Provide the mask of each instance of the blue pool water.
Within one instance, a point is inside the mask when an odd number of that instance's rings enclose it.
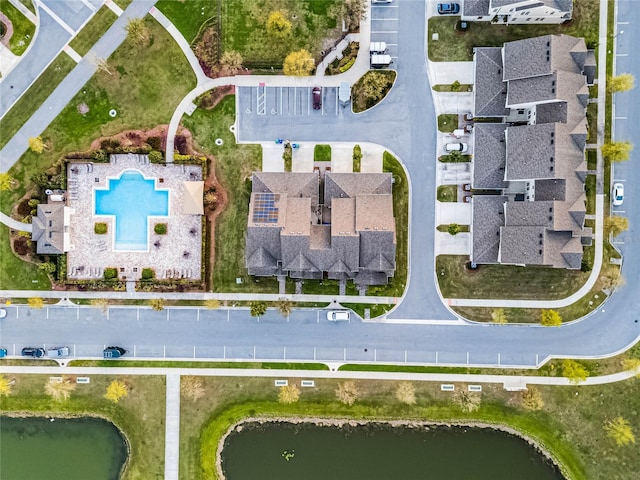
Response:
[[[115,237],[114,250],[135,251],[148,249],[148,230],[149,226],[148,217],[166,217],[168,213],[168,198],[169,192],[165,190],[155,190],[155,179],[146,179],[138,171],[128,170],[122,173],[119,178],[109,180],[109,189],[95,189],[95,215],[109,215],[115,217]]]

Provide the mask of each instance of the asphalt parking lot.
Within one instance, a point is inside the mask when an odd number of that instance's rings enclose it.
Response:
[[[317,110],[313,110],[312,93],[312,87],[278,87],[256,86],[254,87],[242,87],[238,88],[239,106],[239,113],[246,116],[256,115],[261,116],[269,116],[273,115],[286,116],[335,116],[339,114],[340,108],[338,100],[338,87],[322,87],[322,107]]]
[[[396,63],[398,56],[398,5],[394,3],[388,4],[372,4],[371,9],[371,33],[370,38],[371,42],[386,42],[388,49],[387,53],[391,56],[394,63]],[[394,68],[392,63],[391,68]]]

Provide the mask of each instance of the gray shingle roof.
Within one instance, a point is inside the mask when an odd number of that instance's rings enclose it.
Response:
[[[501,228],[500,251],[499,259],[501,263],[511,264],[544,265],[544,255],[545,245],[544,238],[545,228],[538,226],[506,226]]]
[[[475,116],[482,117],[503,117],[508,115],[509,111],[505,106],[507,86],[503,80],[502,49],[499,47],[477,47],[475,51],[474,112]]]
[[[472,164],[473,172],[472,182],[475,189],[501,189],[506,188],[508,184],[504,181],[506,153],[505,132],[506,124],[497,124],[477,123],[474,128],[474,156]]]
[[[40,254],[62,254],[65,250],[64,238],[65,234],[64,221],[64,214],[65,204],[61,202],[57,203],[43,204],[37,205],[37,214],[32,220],[33,229],[32,232],[32,240],[37,242],[36,252]]]
[[[508,198],[504,196],[482,196],[473,196],[472,207],[472,253],[471,260],[477,263],[497,263],[500,243],[500,229],[504,224],[504,204]]]
[[[506,170],[505,178],[510,181],[517,180],[555,178],[558,173],[555,168],[557,155],[556,151],[558,138],[556,134],[556,124],[539,124],[510,127],[506,130],[507,153]]]
[[[551,227],[553,223],[553,212],[554,206],[553,202],[541,201],[513,201],[505,203],[505,225],[510,226],[532,226]]]
[[[391,194],[392,190],[392,173],[335,173],[327,172],[325,175],[325,204],[331,207],[331,199],[336,198],[353,198],[359,195],[366,194]]]

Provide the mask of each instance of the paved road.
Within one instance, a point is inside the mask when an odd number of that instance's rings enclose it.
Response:
[[[5,146],[0,152],[0,172],[7,172],[28,148],[28,138],[39,136],[57,116],[96,71],[96,66],[87,59],[96,57],[101,58],[108,58],[123,41],[126,37],[125,27],[129,19],[143,17],[158,0],[134,0],[131,4],[92,48],[85,57],[58,86],[54,91],[34,114]],[[50,31],[41,23],[41,31]],[[0,86],[4,86],[8,82],[4,79]],[[67,31],[63,29],[61,35],[65,35]],[[51,25],[51,29],[56,29],[55,25]],[[18,70],[20,65],[13,70]],[[42,19],[46,15],[41,15]]]

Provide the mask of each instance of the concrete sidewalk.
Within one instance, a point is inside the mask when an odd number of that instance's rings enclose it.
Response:
[[[180,385],[181,379],[180,374],[172,372],[166,375],[166,387],[165,428],[165,480],[178,480],[179,476],[180,431]]]

